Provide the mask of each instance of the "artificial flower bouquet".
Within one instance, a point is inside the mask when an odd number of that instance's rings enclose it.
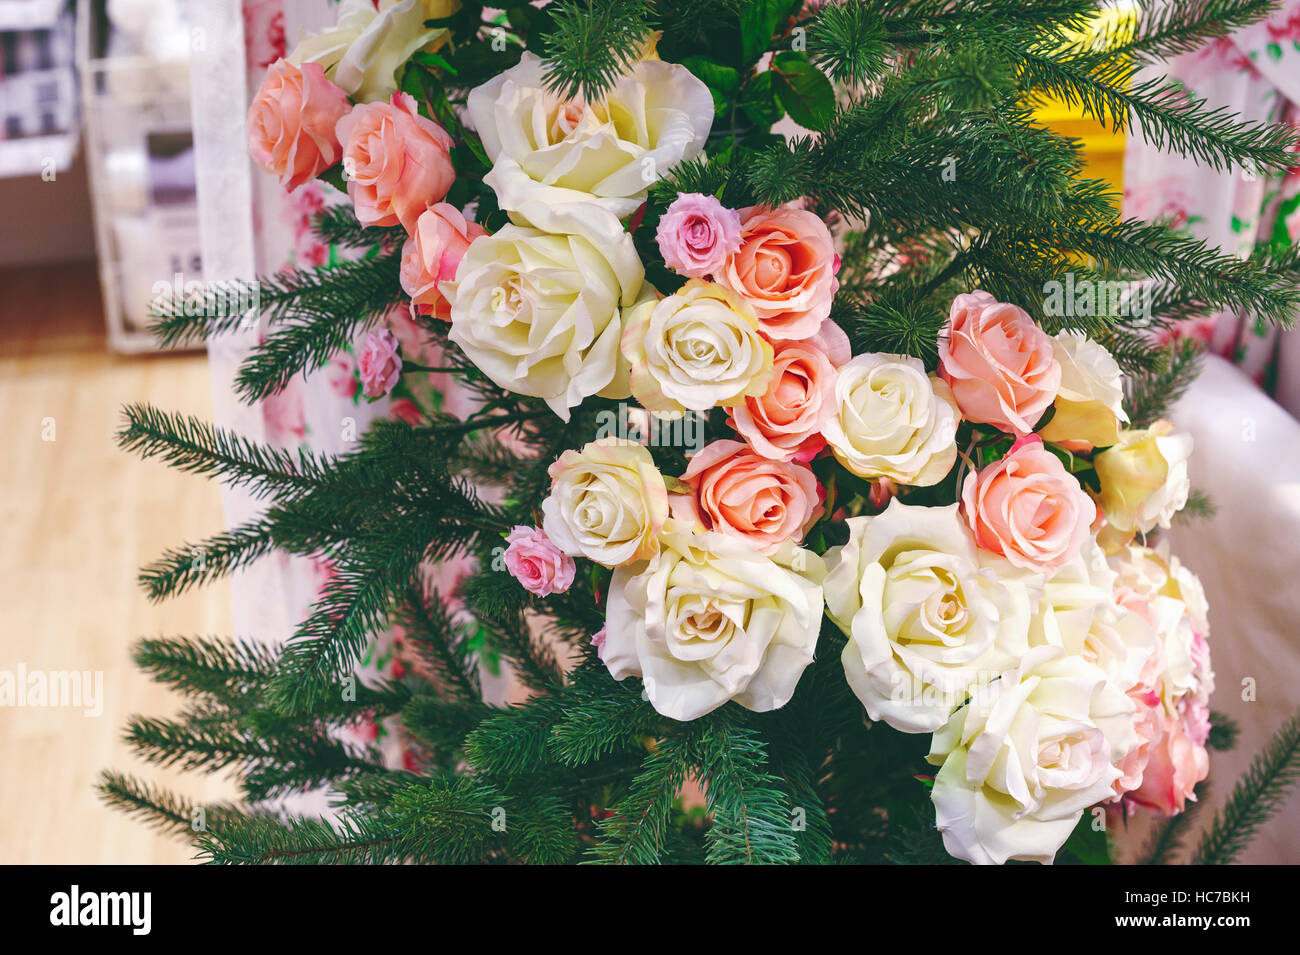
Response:
[[[1051,862],[1073,836],[1083,844],[1135,809],[1180,814],[1207,773],[1212,676],[1206,603],[1195,575],[1152,539],[1188,502],[1190,441],[1165,421],[1131,415],[1124,375],[1155,342],[1043,311],[1041,298],[1009,300],[993,269],[946,268],[933,243],[875,236],[869,207],[839,200],[830,182],[769,175],[771,156],[801,155],[834,138],[870,82],[829,47],[870,4],[721,3],[696,33],[640,19],[595,53],[586,78],[570,44],[608,4],[522,6],[500,13],[453,0],[344,0],[336,31],[307,38],[271,67],[248,112],[251,156],[291,189],[320,177],[348,195],[320,227],[371,245],[401,299],[367,312],[358,368],[366,396],[385,395],[403,375],[453,374],[483,402],[467,423],[428,417],[424,430],[447,442],[432,470],[465,461],[464,436],[481,423],[492,455],[507,454],[504,502],[465,545],[482,563],[465,599],[487,621],[508,601],[559,624],[571,673],[547,685],[558,708],[536,711],[562,735],[580,732],[562,702],[581,689],[580,721],[610,735],[564,765],[629,754],[630,763],[583,797],[595,813],[592,833],[628,834],[618,821],[693,724],[737,732],[720,757],[693,741],[666,798],[647,807],[662,840],[679,789],[692,776],[708,791],[716,827],[732,808],[711,796],[727,758],[766,745],[771,759],[803,745],[802,771],[758,774],[797,810],[824,797],[840,818],[898,820],[908,799],[928,798],[946,852],[970,863]],[[446,764],[471,777],[546,763],[529,745],[467,727]],[[859,319],[876,293],[911,274],[917,299],[943,297],[935,324],[896,332]],[[404,309],[451,368],[416,363],[382,323]],[[835,768],[868,751],[900,754],[881,772],[906,799]],[[534,702],[483,718],[495,730],[547,696],[533,679]],[[497,645],[527,673],[529,650],[512,650],[502,627]],[[854,840],[825,834],[826,855]]]

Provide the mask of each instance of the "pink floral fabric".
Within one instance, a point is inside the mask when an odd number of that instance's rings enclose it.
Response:
[[[448,384],[446,375],[404,376],[387,396],[372,402],[364,396],[357,361],[366,333],[360,333],[350,347],[334,356],[324,369],[293,379],[285,390],[261,402],[255,410],[265,440],[279,447],[335,454],[343,452],[377,419],[388,418],[419,422],[430,412],[446,412],[463,418],[474,410],[473,398],[464,390]],[[329,205],[348,201],[346,197],[315,179],[292,191],[284,191],[274,176],[253,169],[253,217],[258,273],[293,267],[329,268],[358,253],[322,243],[311,229],[314,218]],[[276,555],[258,563],[253,573],[234,581],[235,617],[241,627],[251,627],[259,638],[275,643],[288,637],[337,570],[329,560]],[[242,0],[248,90],[256,91],[269,65],[282,57],[303,33],[328,28],[337,18],[337,0]],[[410,665],[403,653],[403,633],[398,629],[378,635],[358,664],[359,679],[399,679]],[[405,307],[398,307],[383,323],[399,341],[404,355],[421,364],[437,368],[445,363]],[[403,742],[396,724],[365,722],[350,732],[354,742],[378,746],[389,765],[416,769],[414,752]],[[473,564],[456,560],[428,570],[429,584],[452,596]],[[232,393],[215,395],[217,424],[248,420]],[[473,622],[466,617],[465,626],[472,632]]]
[[[1127,141],[1123,214],[1149,220],[1162,220],[1227,252],[1243,257],[1262,246],[1288,247],[1300,242],[1300,158],[1286,175],[1262,175],[1248,168],[1217,172],[1192,160],[1155,150],[1137,132]],[[1249,121],[1300,124],[1300,0],[1290,0],[1271,18],[1157,67],[1152,73],[1167,73],[1186,88],[1187,96],[1232,109]],[[1216,313],[1186,321],[1171,332],[1175,337],[1196,336],[1215,352],[1240,366],[1251,378],[1293,413],[1300,417],[1300,332],[1285,332],[1236,314]]]

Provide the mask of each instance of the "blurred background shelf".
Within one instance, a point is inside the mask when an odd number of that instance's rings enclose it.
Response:
[[[58,21],[66,0],[0,0],[0,31],[47,29]]]

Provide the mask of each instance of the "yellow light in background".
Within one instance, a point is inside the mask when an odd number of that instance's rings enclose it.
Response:
[[[1086,176],[1103,180],[1111,184],[1117,193],[1123,191],[1124,132],[1114,132],[1097,120],[1084,115],[1078,107],[1072,107],[1061,101],[1050,98],[1034,112],[1038,120],[1058,134],[1080,141],[1084,150]],[[1136,17],[1136,8],[1134,4],[1127,2],[1099,10],[1085,34],[1081,34],[1079,39],[1100,34]]]

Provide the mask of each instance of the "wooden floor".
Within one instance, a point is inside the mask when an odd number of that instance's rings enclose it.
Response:
[[[92,265],[0,271],[0,401],[8,431],[0,482],[0,671],[102,671],[102,714],[88,717],[80,709],[0,706],[0,863],[179,863],[191,860],[193,849],[100,804],[93,790],[97,777],[106,768],[135,773],[201,800],[227,796],[230,784],[160,771],[136,759],[121,740],[123,722],[132,712],[164,716],[177,710],[177,698],[136,671],[128,656],[132,642],[145,635],[230,632],[227,588],[211,587],[164,604],[151,606],[134,582],[135,570],[167,547],[221,530],[222,516],[217,485],[119,452],[113,440],[122,404],[143,399],[169,409],[210,417],[211,397],[203,356],[118,357],[106,349],[98,287]]]

